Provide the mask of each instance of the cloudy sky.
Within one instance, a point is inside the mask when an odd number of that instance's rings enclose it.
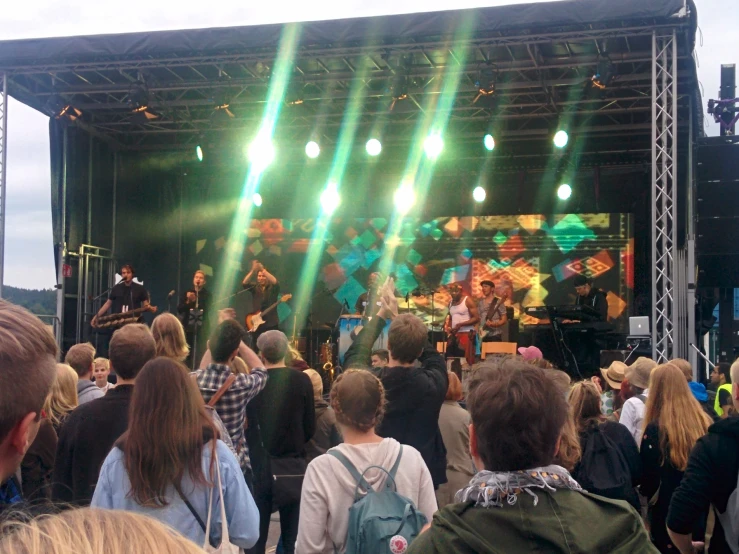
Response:
[[[219,0],[215,8],[198,2],[135,0],[120,1],[100,0],[91,5],[89,0],[67,0],[61,10],[58,0],[35,0],[31,2],[6,2],[0,15],[0,39],[13,39],[243,25],[365,16],[520,3],[508,0],[403,0],[376,0],[312,1],[283,0],[274,2]],[[47,117],[11,99],[8,123],[8,172],[5,272],[5,284],[30,288],[50,288],[56,283],[53,261],[49,184],[50,180]],[[736,10],[736,0],[696,0],[701,31],[697,48],[704,99],[717,97],[720,63],[739,63],[736,34],[739,27],[739,14]],[[718,134],[717,127],[707,121],[709,134]]]

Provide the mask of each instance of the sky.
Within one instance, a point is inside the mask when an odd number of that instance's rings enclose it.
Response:
[[[523,3],[507,0],[402,0],[374,0],[312,1],[283,0],[278,2],[219,0],[216,9],[205,7],[200,2],[133,0],[126,1],[98,0],[92,7],[89,0],[67,0],[61,10],[58,0],[35,0],[31,2],[8,2],[0,12],[0,39],[14,39],[246,25],[355,17]],[[51,220],[48,117],[11,99],[8,111],[8,128],[5,284],[27,288],[52,288],[56,282],[54,266]],[[696,0],[700,30],[696,50],[704,101],[718,96],[720,63],[739,63],[739,43],[735,38],[739,25],[739,13],[736,9],[736,0]],[[718,128],[706,118],[708,135],[718,135]]]

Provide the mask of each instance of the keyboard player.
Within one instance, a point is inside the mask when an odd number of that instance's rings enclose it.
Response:
[[[585,305],[594,309],[599,315],[600,319],[598,321],[607,322],[608,305],[605,293],[599,289],[593,286],[592,280],[582,275],[578,275],[574,277],[573,282],[577,296],[575,305]]]

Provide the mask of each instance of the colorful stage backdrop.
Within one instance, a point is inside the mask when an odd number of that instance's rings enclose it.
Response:
[[[570,304],[574,302],[573,275],[582,274],[594,279],[596,285],[607,293],[610,319],[622,330],[626,325],[633,288],[633,235],[630,214],[580,214],[461,217],[442,217],[427,221],[405,218],[396,239],[388,246],[389,220],[381,218],[361,219],[333,218],[321,249],[312,318],[314,327],[335,321],[345,300],[353,309],[357,297],[366,290],[367,276],[378,268],[385,249],[394,250],[389,268],[397,277],[396,287],[401,294],[411,293],[409,303],[401,300],[401,310],[408,309],[429,323],[443,320],[450,297],[444,285],[460,283],[475,296],[481,296],[480,281],[487,279],[495,281],[499,293],[508,292],[508,305],[513,307],[521,325],[536,322],[520,315],[523,307],[547,304]],[[297,291],[316,223],[315,219],[264,219],[251,222],[243,255],[228,248],[226,236],[203,237],[196,241],[194,254],[201,268],[210,276],[224,263],[238,264],[245,272],[256,257],[280,280],[283,293]],[[289,304],[279,306],[280,318],[286,331],[292,331],[293,312]],[[239,296],[235,304],[247,310],[247,293]],[[437,291],[433,295],[413,296],[430,289]],[[232,252],[230,259],[224,258],[224,252]]]

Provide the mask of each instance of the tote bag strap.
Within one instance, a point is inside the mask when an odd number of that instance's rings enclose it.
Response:
[[[206,521],[205,538],[203,549],[207,552],[211,552],[210,537],[211,519],[212,513],[213,491],[214,487],[210,487],[208,506],[207,523]],[[213,448],[213,456],[216,456],[215,448]]]

